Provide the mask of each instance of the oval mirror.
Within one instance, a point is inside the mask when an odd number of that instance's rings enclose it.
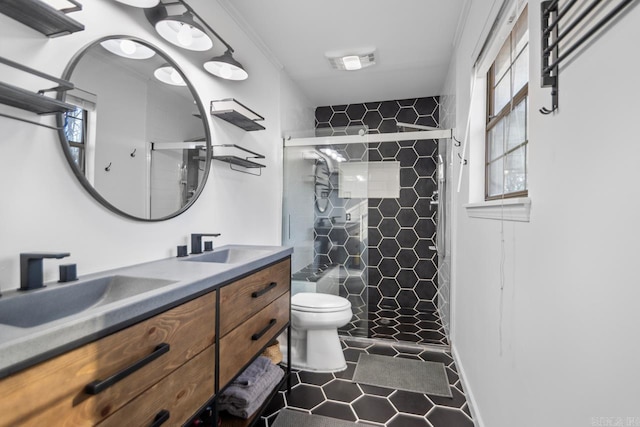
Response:
[[[328,165],[324,158],[318,158],[315,162],[314,172],[315,194],[315,204],[317,209],[320,213],[324,213],[327,209],[329,201],[330,183],[330,173]]]
[[[74,56],[64,72],[63,78],[73,82],[76,88],[61,96],[64,101],[75,106],[74,110],[58,116],[59,135],[66,157],[76,176],[93,197],[112,211],[132,219],[150,221],[165,220],[178,215],[190,207],[201,193],[209,172],[211,144],[206,112],[191,84],[170,57],[144,40],[126,36],[113,36],[100,39],[87,46]]]

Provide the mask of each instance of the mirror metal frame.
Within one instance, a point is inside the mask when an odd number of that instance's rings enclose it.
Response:
[[[132,220],[148,222],[158,222],[173,218],[183,213],[192,206],[201,194],[208,180],[210,170],[212,153],[211,134],[209,123],[206,119],[207,112],[194,86],[187,78],[182,70],[168,54],[156,46],[145,40],[134,36],[124,35],[109,35],[98,39],[86,45],[73,55],[63,73],[62,78],[71,81],[72,74],[79,62],[87,51],[105,40],[116,39],[128,39],[141,44],[153,50],[177,70],[185,82],[193,97],[201,116],[204,128],[206,147],[206,157],[204,174],[201,183],[189,202],[171,214],[160,218],[142,218],[128,213],[116,207],[107,200],[93,187],[73,160],[64,131],[64,120],[62,112],[55,115],[61,146],[65,156],[77,179],[93,198],[112,212]],[[64,101],[67,95],[63,92],[59,94],[58,99]]]

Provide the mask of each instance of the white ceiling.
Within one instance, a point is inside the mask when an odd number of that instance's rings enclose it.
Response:
[[[269,0],[218,0],[245,29],[248,34],[258,38],[258,44],[263,44],[316,106],[332,105],[441,95],[452,51],[457,24],[465,0]],[[324,53],[328,51],[360,49],[375,45],[377,60],[376,65],[357,71],[341,71],[332,69]]]

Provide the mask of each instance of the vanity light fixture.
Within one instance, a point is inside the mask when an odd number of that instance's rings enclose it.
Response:
[[[159,4],[160,0],[115,0],[117,1],[124,4],[131,6],[142,8],[149,8],[157,6]]]
[[[205,51],[211,49],[213,45],[213,41],[204,31],[203,27],[195,22],[193,15],[188,11],[181,15],[168,16],[157,21],[154,26],[157,32],[166,40],[175,45],[185,49],[196,51]],[[158,6],[165,10],[166,14],[166,7]]]
[[[153,50],[141,44],[129,39],[109,39],[100,43],[103,48],[116,55],[130,59],[147,59],[152,57],[156,54]]]
[[[248,74],[240,63],[234,59],[230,50],[228,49],[223,55],[215,57],[204,63],[205,70],[214,75],[224,79],[233,80],[244,80],[248,78]]]
[[[175,45],[189,50],[204,51],[212,48],[213,42],[209,34],[215,36],[226,48],[224,54],[212,58],[204,63],[205,70],[218,77],[229,80],[244,80],[248,78],[248,74],[242,65],[233,56],[234,49],[209,25],[200,17],[192,7],[187,4],[185,0],[169,0],[165,2],[161,2],[156,6],[145,10],[145,14],[149,22],[155,27],[157,32],[168,41]],[[187,11],[180,15],[169,15],[166,7],[180,5]]]
[[[164,64],[164,65],[158,68],[154,72],[154,76],[159,80],[164,83],[171,85],[178,86],[187,86],[187,85],[180,73],[172,66],[168,64]]]

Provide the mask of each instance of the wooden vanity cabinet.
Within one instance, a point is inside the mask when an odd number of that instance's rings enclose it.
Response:
[[[216,293],[212,292],[108,336],[65,353],[8,377],[0,380],[0,426],[92,426],[107,420],[132,401],[190,362],[203,363],[196,356],[208,357],[209,371],[213,373],[214,359]],[[209,397],[213,392],[214,386],[213,375],[205,372],[198,380],[197,388],[209,389]],[[103,386],[100,382],[122,373],[132,365],[145,364],[109,386]],[[189,415],[196,411],[203,402],[191,406]],[[173,415],[171,424],[180,425]],[[133,421],[124,425],[143,425]],[[156,412],[165,407],[161,405]]]
[[[239,325],[282,295],[290,290],[290,261],[287,259],[229,284],[220,289],[220,337],[224,336]]]
[[[246,366],[290,323],[290,259],[287,258],[190,301],[129,327],[0,380],[0,426],[99,426],[103,427],[140,426],[180,426],[190,421],[203,406],[214,401],[216,394]],[[216,371],[220,377],[216,384]]]
[[[219,390],[231,380],[268,344],[276,338],[278,333],[288,324],[290,315],[290,260],[288,259],[228,285],[220,289],[220,320],[219,343],[220,359]]]
[[[214,377],[215,351],[214,346],[211,346],[176,370],[99,424],[100,427],[121,427],[133,424],[139,426],[151,426],[165,417],[167,426],[179,426],[188,420],[214,393]]]
[[[263,348],[277,338],[278,334],[290,324],[290,304],[291,266],[290,257],[258,272],[230,284],[220,289],[219,350],[219,390],[221,390],[253,360],[259,355]],[[253,425],[261,410],[258,410],[253,416],[246,420],[234,417],[222,417],[222,427],[245,427]],[[290,374],[289,368],[286,374]]]
[[[220,388],[224,387],[232,378],[239,374],[242,368],[246,365],[268,344],[277,336],[276,332],[281,330],[288,323],[289,293],[286,293],[247,320],[241,325],[220,339]]]

